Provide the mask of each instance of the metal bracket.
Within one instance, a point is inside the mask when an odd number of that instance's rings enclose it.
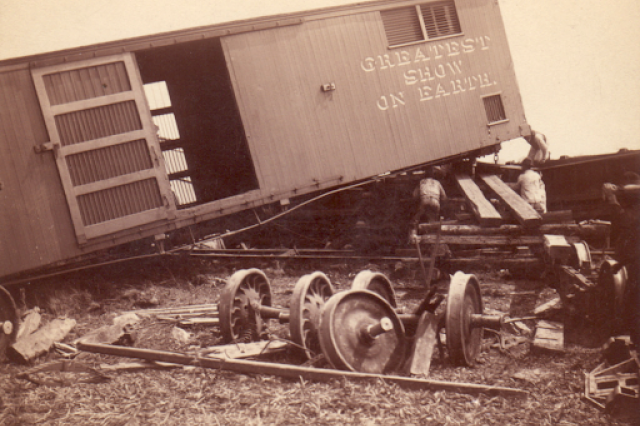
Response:
[[[35,145],[34,148],[35,153],[43,153],[49,151],[54,151],[55,156],[58,157],[60,148],[60,144],[59,143],[51,142],[47,142],[49,143],[38,144],[40,145]]]

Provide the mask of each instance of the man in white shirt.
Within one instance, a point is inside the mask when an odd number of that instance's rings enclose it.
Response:
[[[547,213],[546,200],[546,192],[544,183],[539,173],[531,169],[532,161],[527,157],[522,163],[522,169],[523,173],[519,176],[517,182],[511,186],[514,191],[519,192],[520,196],[526,201],[540,214]]]

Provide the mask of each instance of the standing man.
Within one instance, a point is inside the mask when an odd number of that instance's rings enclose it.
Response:
[[[538,131],[532,130],[531,135],[524,137],[525,140],[529,143],[531,147],[529,152],[526,158],[530,160],[532,165],[539,165],[547,161],[550,157],[549,147],[546,136]]]
[[[532,162],[529,158],[525,158],[522,163],[522,173],[518,178],[515,184],[510,185],[513,190],[519,193],[522,198],[526,201],[540,214],[547,213],[546,200],[546,192],[544,183],[539,173],[531,169]]]
[[[437,179],[437,169],[431,168],[426,169],[425,177],[420,182],[419,186],[414,190],[413,197],[420,197],[420,203],[417,211],[412,220],[412,228],[416,228],[423,214],[426,213],[429,223],[439,222],[441,203],[446,202],[447,198],[445,190]]]
[[[640,348],[640,176],[634,172],[625,172],[623,179],[623,184],[619,186],[609,183],[603,184],[603,198],[608,206],[611,217],[611,237],[619,267],[625,267],[628,275],[628,280],[625,290],[624,298],[625,302],[623,316],[627,321],[631,339],[637,349]]]

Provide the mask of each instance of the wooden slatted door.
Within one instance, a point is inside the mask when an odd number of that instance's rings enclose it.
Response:
[[[175,203],[170,188],[156,132],[145,96],[137,65],[131,53],[33,69],[32,74],[51,141],[47,146],[53,149],[79,244],[94,238],[175,216]]]

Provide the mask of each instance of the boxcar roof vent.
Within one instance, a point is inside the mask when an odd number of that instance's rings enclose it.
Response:
[[[389,46],[396,46],[428,40],[462,33],[460,24],[455,5],[454,0],[446,0],[382,11],[381,15]]]

